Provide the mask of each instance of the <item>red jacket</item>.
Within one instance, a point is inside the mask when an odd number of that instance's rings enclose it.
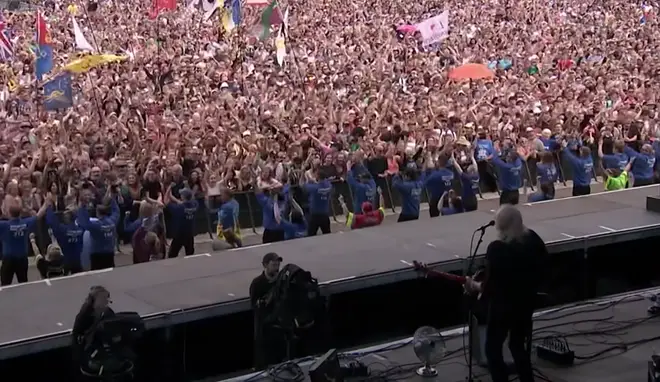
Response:
[[[366,213],[357,214],[349,213],[346,225],[352,229],[356,229],[374,226],[380,225],[383,221],[385,216],[385,212],[383,208],[379,208],[378,210],[366,212]]]

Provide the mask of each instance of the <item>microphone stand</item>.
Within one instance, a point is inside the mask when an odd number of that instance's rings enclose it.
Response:
[[[468,300],[468,318],[467,322],[468,330],[469,353],[468,362],[468,375],[466,378],[466,382],[478,382],[478,379],[474,378],[473,374],[474,334],[473,326],[477,327],[479,325],[472,325],[473,321],[473,308],[474,301]],[[480,231],[480,235],[474,250],[470,255],[466,275],[472,273],[474,265],[479,248],[483,242],[483,238],[487,227],[483,227],[474,232]]]

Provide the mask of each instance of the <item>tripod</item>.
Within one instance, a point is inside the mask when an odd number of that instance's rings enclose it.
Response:
[[[473,374],[473,370],[474,338],[474,331],[478,327],[472,323],[476,321],[473,316],[473,306],[474,302],[470,300],[468,303],[468,316],[467,320],[469,356],[467,361],[468,365],[468,375],[465,380],[468,382],[478,382],[478,379],[474,378]],[[483,227],[473,232],[471,243],[471,250],[475,235],[478,231],[480,234],[477,243],[473,251],[471,251],[467,269],[465,275],[471,274],[474,267],[474,264],[478,250],[483,242],[486,227]],[[471,298],[469,295],[467,298]]]

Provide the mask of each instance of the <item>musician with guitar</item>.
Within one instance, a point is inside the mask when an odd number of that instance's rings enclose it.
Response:
[[[480,295],[487,305],[487,325],[485,351],[492,382],[508,382],[508,370],[503,358],[503,345],[508,335],[510,350],[521,382],[534,382],[531,360],[531,352],[526,348],[527,340],[532,332],[532,317],[539,289],[545,279],[543,275],[548,255],[544,242],[534,231],[524,226],[520,211],[511,205],[503,205],[497,212],[494,219],[499,239],[489,244],[486,254],[485,277],[480,281],[473,277],[466,277],[441,274],[464,284],[465,291],[471,294]]]

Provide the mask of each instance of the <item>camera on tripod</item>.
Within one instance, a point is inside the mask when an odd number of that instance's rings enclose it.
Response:
[[[80,366],[82,374],[88,377],[103,379],[114,378],[123,381],[132,381],[136,356],[132,347],[145,331],[144,324],[141,317],[136,312],[124,312],[102,318],[85,336],[85,346],[84,355]]]

